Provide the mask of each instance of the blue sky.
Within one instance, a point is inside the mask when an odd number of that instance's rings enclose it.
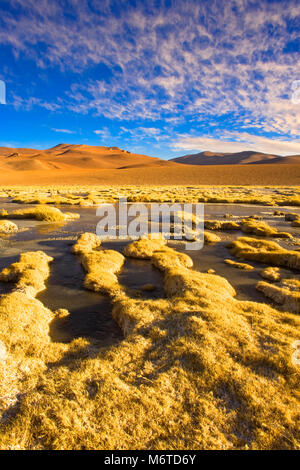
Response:
[[[284,155],[300,153],[300,0],[279,1],[217,0],[137,0],[133,1],[99,0],[0,0],[0,79],[6,83],[6,104],[0,104],[0,146],[46,148],[61,142],[97,145],[118,146],[139,153],[168,158],[204,150],[223,151],[236,151],[252,149]]]

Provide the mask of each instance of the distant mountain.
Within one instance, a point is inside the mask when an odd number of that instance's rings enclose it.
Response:
[[[16,148],[0,147],[0,171],[34,171],[63,170],[113,169],[121,169],[143,167],[162,166],[167,167],[174,166],[175,163],[144,155],[135,154],[117,147],[60,144],[49,149],[43,150],[20,148]]]
[[[187,155],[169,160],[178,163],[192,165],[232,165],[236,164],[240,165],[251,164],[296,164],[300,163],[300,155],[297,155],[284,157],[276,155],[252,151],[246,151],[234,153],[221,153],[205,151],[200,153]]]

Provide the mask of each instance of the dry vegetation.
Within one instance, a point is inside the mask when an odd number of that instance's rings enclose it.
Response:
[[[162,238],[143,238],[126,245],[123,255],[116,251],[103,249],[100,238],[92,233],[83,233],[72,248],[73,256],[78,256],[86,274],[84,288],[109,296],[112,307],[112,315],[123,331],[124,339],[113,346],[103,348],[96,340],[80,338],[67,343],[54,342],[50,336],[51,325],[70,315],[63,307],[55,312],[50,311],[36,297],[46,286],[52,259],[41,251],[22,253],[19,260],[1,271],[0,281],[13,283],[12,292],[0,296],[0,412],[0,449],[288,449],[299,449],[300,381],[299,367],[291,362],[292,343],[299,338],[300,317],[290,312],[300,313],[300,282],[293,273],[280,267],[300,270],[300,252],[283,248],[273,241],[241,236],[229,244],[232,255],[242,259],[272,265],[260,271],[261,276],[271,282],[260,281],[256,288],[280,306],[280,311],[262,303],[237,300],[235,290],[228,281],[211,270],[207,273],[194,272],[192,258],[171,248]],[[202,187],[96,187],[1,188],[0,197],[38,206],[9,212],[1,211],[0,231],[12,219],[31,218],[48,222],[59,222],[77,218],[77,214],[65,213],[47,204],[67,204],[87,206],[116,201],[127,195],[128,201],[242,203],[268,205],[300,205],[299,188],[275,188],[266,191],[262,188],[225,187],[216,189]],[[147,300],[121,285],[118,276],[126,257],[144,260],[163,272],[165,297]],[[238,222],[205,220],[206,230],[239,230],[263,237],[290,237],[258,219],[250,218]],[[251,265],[226,258],[225,263],[242,270],[254,270]],[[221,238],[213,232],[207,231],[204,235],[205,243],[221,242]],[[149,293],[157,287],[150,283],[142,286],[141,290]],[[298,214],[280,214],[294,224]]]
[[[300,281],[297,279],[284,279],[276,285],[261,281],[257,284],[257,289],[262,292],[263,292],[265,296],[271,299],[276,303],[280,305],[286,310],[299,314],[300,312]]]
[[[0,234],[7,234],[14,233],[18,231],[18,226],[14,223],[10,221],[6,220],[0,220]]]
[[[266,206],[300,206],[300,193],[299,186],[291,187],[235,186],[200,186],[193,185],[185,186],[181,185],[165,186],[111,185],[104,186],[96,185],[55,186],[51,187],[47,186],[3,186],[0,190],[0,197],[7,198],[12,198],[14,202],[32,204],[61,204],[91,206],[109,202],[116,202],[121,197],[126,197],[129,202],[191,202],[249,204],[256,204]],[[194,166],[191,171],[195,170]]]
[[[272,264],[275,266],[281,266],[294,269],[300,269],[300,252],[298,251],[289,250],[282,248],[277,242],[245,237],[239,237],[238,239],[228,244],[232,254],[242,259],[261,262],[267,264]]]
[[[249,271],[254,269],[255,268],[251,265],[244,263],[240,263],[236,262],[233,260],[229,259],[225,259],[224,262],[229,265],[239,269]]]
[[[133,297],[119,284],[117,274],[124,262],[123,256],[112,250],[102,250],[100,241],[94,234],[83,234],[72,249],[79,256],[87,275],[86,287],[109,294],[112,304],[112,314],[124,332],[124,339],[113,347],[102,349],[95,342],[79,339],[68,344],[54,343],[49,338],[49,326],[56,316],[34,297],[42,289],[48,276],[51,259],[41,252],[23,254],[19,261],[2,272],[2,279],[16,283],[14,292],[0,296],[0,318],[1,376],[6,378],[0,385],[2,416],[0,432],[0,448],[25,449],[297,449],[300,445],[297,423],[299,419],[299,370],[291,361],[291,343],[299,338],[300,318],[292,314],[280,312],[265,304],[236,300],[234,290],[227,280],[214,274],[201,273],[191,270],[189,257],[165,246],[158,246],[156,241],[147,240],[147,253],[155,265],[164,272],[165,298],[147,300]],[[124,251],[145,259],[144,243]],[[62,310],[55,313],[63,317],[68,313]]]
[[[34,219],[39,221],[52,222],[60,222],[80,218],[79,214],[71,213],[64,213],[57,208],[47,206],[39,205],[35,207],[27,209],[21,209],[10,211],[9,213],[5,210],[0,211],[0,217],[5,218],[7,217],[11,219]]]

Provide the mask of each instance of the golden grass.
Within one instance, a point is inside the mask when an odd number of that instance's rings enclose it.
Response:
[[[246,271],[254,270],[254,267],[251,265],[244,263],[240,263],[233,261],[235,260],[227,259],[226,259],[223,261],[227,264],[242,270],[248,270]]]
[[[143,238],[129,244],[125,246],[124,252],[125,256],[130,257],[144,259],[150,259],[155,251],[162,249],[166,244],[166,240],[162,238],[153,239],[147,238]]]
[[[8,220],[0,220],[0,234],[7,234],[14,233],[18,231],[18,226],[14,223]]]
[[[213,244],[221,241],[221,238],[217,235],[213,233],[204,231],[204,243],[207,244]]]
[[[286,232],[279,232],[276,228],[271,226],[265,222],[259,222],[252,218],[242,220],[241,225],[241,230],[245,233],[254,234],[258,236],[268,237],[287,238],[293,238],[292,235]]]
[[[109,294],[117,292],[120,288],[116,274],[119,272],[123,265],[125,259],[123,255],[113,250],[105,250],[97,251],[101,243],[100,239],[96,234],[87,233],[82,235],[72,249],[73,252],[80,255],[81,264],[87,273],[84,284],[87,289]]]
[[[278,267],[268,267],[260,271],[260,275],[264,278],[271,281],[275,282],[280,280],[282,276],[281,271],[282,270]]]
[[[300,281],[297,279],[283,279],[279,284],[275,285],[262,281],[259,282],[256,287],[259,291],[263,292],[265,296],[271,299],[278,304],[279,304],[286,310],[295,313],[300,314]]]
[[[127,197],[129,202],[166,202],[195,203],[199,202],[210,203],[255,204],[266,206],[300,206],[300,193],[299,186],[290,187],[238,186],[212,186],[191,184],[184,185],[180,184],[171,185],[127,184],[100,185],[90,184],[80,185],[30,186],[5,186],[0,189],[0,197],[11,197],[15,203],[41,204],[90,206],[110,202],[116,202],[121,197]],[[196,170],[194,166],[191,170]],[[245,169],[249,171],[249,166]]]
[[[277,266],[281,266],[294,269],[300,269],[300,252],[285,249],[275,242],[271,241],[256,239],[245,237],[239,237],[238,239],[228,244],[232,254],[242,259],[256,261]]]
[[[113,316],[122,328],[126,338],[113,347],[102,349],[95,343],[80,340],[64,345],[50,342],[47,330],[52,313],[35,299],[26,297],[17,300],[13,307],[7,295],[0,297],[0,339],[7,348],[10,360],[21,359],[27,368],[25,380],[15,365],[10,368],[11,374],[5,389],[13,394],[14,386],[18,389],[8,408],[0,429],[0,449],[8,449],[169,449],[295,449],[300,447],[297,422],[299,418],[299,370],[291,361],[292,343],[299,338],[300,318],[289,313],[283,313],[265,304],[235,300],[235,291],[227,280],[217,275],[197,272],[179,265],[174,267],[175,250],[164,248],[165,262],[159,266],[165,273],[164,285],[166,298],[154,300],[134,299],[120,288],[117,293],[107,289],[113,304]],[[90,252],[85,244],[82,254],[75,248],[81,259],[86,256],[90,260],[101,251],[91,242]],[[7,347],[10,336],[16,328],[18,332],[18,353]],[[101,277],[103,263],[96,261]],[[92,264],[87,260],[83,267],[88,270]],[[7,332],[3,337],[2,324],[6,324]],[[8,311],[2,305],[9,303]]]
[[[10,417],[10,413],[18,403],[19,397],[33,390],[37,385],[39,378],[47,368],[45,363],[50,360],[56,361],[61,358],[66,349],[63,345],[54,345],[51,341],[49,335],[49,325],[55,315],[35,298],[36,294],[45,288],[45,282],[49,275],[49,264],[53,259],[42,252],[28,252],[22,254],[19,261],[4,269],[0,274],[0,280],[6,282],[15,282],[15,287],[11,293],[0,296],[0,341],[2,352],[0,359],[0,422],[2,427]],[[8,446],[19,448],[21,441],[17,442],[13,439]],[[2,433],[1,430],[0,447],[3,448]]]
[[[71,213],[65,213],[61,212],[58,208],[46,206],[37,206],[33,208],[25,209],[21,209],[15,210],[5,214],[1,215],[0,216],[4,217],[8,217],[11,219],[35,219],[39,221],[53,222],[57,222],[75,219],[80,218],[79,214]]]
[[[36,294],[45,289],[45,281],[49,275],[49,263],[53,261],[53,259],[40,250],[36,252],[30,252],[22,253],[18,262],[12,264],[8,267],[3,269],[0,274],[0,281],[5,282],[15,282],[17,290],[18,289],[28,290],[32,296],[36,296]]]
[[[193,262],[191,258],[187,254],[178,252],[170,247],[165,247],[160,250],[156,250],[153,254],[151,260],[153,265],[159,269],[163,271],[173,268],[189,268],[193,266]]]
[[[204,228],[208,230],[222,230],[226,231],[235,230],[240,230],[240,224],[237,223],[232,221],[209,220],[208,220],[204,220]]]

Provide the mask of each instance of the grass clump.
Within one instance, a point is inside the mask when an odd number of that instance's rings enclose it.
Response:
[[[265,222],[258,222],[258,221],[251,218],[247,219],[242,220],[241,225],[241,230],[245,233],[254,234],[258,236],[268,237],[287,238],[293,238],[292,235],[286,232],[279,232],[275,227],[271,227],[270,225]]]
[[[97,248],[101,246],[101,240],[96,234],[92,233],[86,232],[79,237],[76,243],[72,248],[72,252],[75,253],[83,254],[84,252],[88,253]]]
[[[208,220],[204,221],[204,228],[208,230],[222,230],[227,231],[236,230],[240,230],[240,224],[237,223],[232,221],[209,220]]]
[[[204,231],[204,243],[207,244],[213,244],[221,241],[221,238],[217,235],[213,233]]]
[[[233,261],[235,260],[227,259],[226,259],[223,261],[227,264],[242,270],[248,270],[246,271],[254,270],[254,267],[251,265],[244,263],[240,263]]]
[[[63,213],[57,208],[49,206],[35,206],[37,207],[26,209],[20,209],[12,211],[8,214],[10,219],[34,219],[39,221],[52,222],[58,222],[75,219],[80,218],[79,214],[71,213]]]
[[[162,249],[166,244],[166,240],[162,238],[143,238],[129,244],[124,248],[124,252],[125,256],[130,257],[142,259],[150,259],[155,251]]]
[[[268,267],[260,271],[260,273],[261,277],[262,277],[273,282],[276,282],[280,280],[282,276],[281,271],[282,270],[278,267]]]
[[[153,265],[159,269],[163,271],[173,268],[189,268],[193,266],[193,261],[189,256],[184,253],[177,252],[177,251],[169,247],[164,247],[163,249],[155,251],[152,256],[151,260]]]
[[[49,275],[49,263],[53,261],[53,259],[40,250],[36,252],[30,252],[22,253],[18,262],[12,264],[8,267],[3,269],[0,274],[0,281],[7,282],[16,282],[16,289],[21,289],[28,292],[33,296],[45,289],[45,281]]]
[[[97,249],[101,243],[101,239],[96,235],[88,233],[82,235],[73,247],[72,251],[80,256],[81,264],[87,273],[84,284],[87,289],[112,295],[121,289],[116,275],[121,269],[125,260],[124,256],[116,251],[112,250],[104,250],[98,251]]]
[[[236,300],[234,289],[225,278],[212,274],[200,273],[179,265],[175,268],[173,263],[165,263],[160,266],[164,273],[165,298],[144,300],[130,297],[123,290],[111,296],[114,317],[124,331],[124,339],[110,348],[101,348],[95,343],[78,340],[76,344],[53,346],[46,331],[52,312],[34,311],[33,307],[20,309],[21,303],[7,315],[0,305],[0,322],[9,320],[9,335],[15,325],[21,333],[19,348],[29,354],[26,364],[41,364],[34,369],[30,368],[24,384],[21,375],[11,379],[11,390],[17,384],[19,405],[0,429],[0,448],[51,449],[171,449],[297,449],[300,445],[298,429],[299,408],[299,376],[297,366],[291,361],[292,343],[299,338],[300,319],[295,315],[278,311],[265,304]],[[102,252],[96,246],[89,251],[84,250],[80,257]],[[27,324],[34,319],[40,330],[41,337]],[[27,323],[15,321],[17,311]],[[0,327],[0,340],[4,341]],[[102,262],[95,265],[102,268]]]
[[[18,232],[18,226],[14,223],[8,220],[0,220],[0,234],[9,234]]]
[[[259,291],[263,292],[265,296],[271,299],[278,304],[282,306],[284,310],[299,314],[300,312],[300,281],[297,279],[283,279],[280,283],[275,285],[262,281],[259,282],[256,287]]]
[[[275,242],[271,241],[256,239],[245,237],[239,237],[238,239],[228,244],[232,254],[242,259],[261,262],[267,264],[272,264],[275,266],[281,266],[293,269],[300,269],[300,252],[285,249]]]
[[[14,416],[15,408],[19,403],[19,399],[36,387],[40,377],[47,368],[46,362],[56,360],[62,356],[64,347],[52,344],[49,335],[49,325],[53,318],[53,313],[34,297],[45,288],[45,283],[50,273],[49,268],[52,258],[42,252],[37,252],[29,252],[21,254],[19,261],[2,270],[0,277],[1,282],[14,282],[15,286],[12,292],[0,296],[0,343],[5,354],[0,357],[0,420],[2,427],[8,418]],[[19,442],[12,440],[4,448],[19,448],[24,435]],[[0,438],[0,447],[3,448],[2,439]]]

